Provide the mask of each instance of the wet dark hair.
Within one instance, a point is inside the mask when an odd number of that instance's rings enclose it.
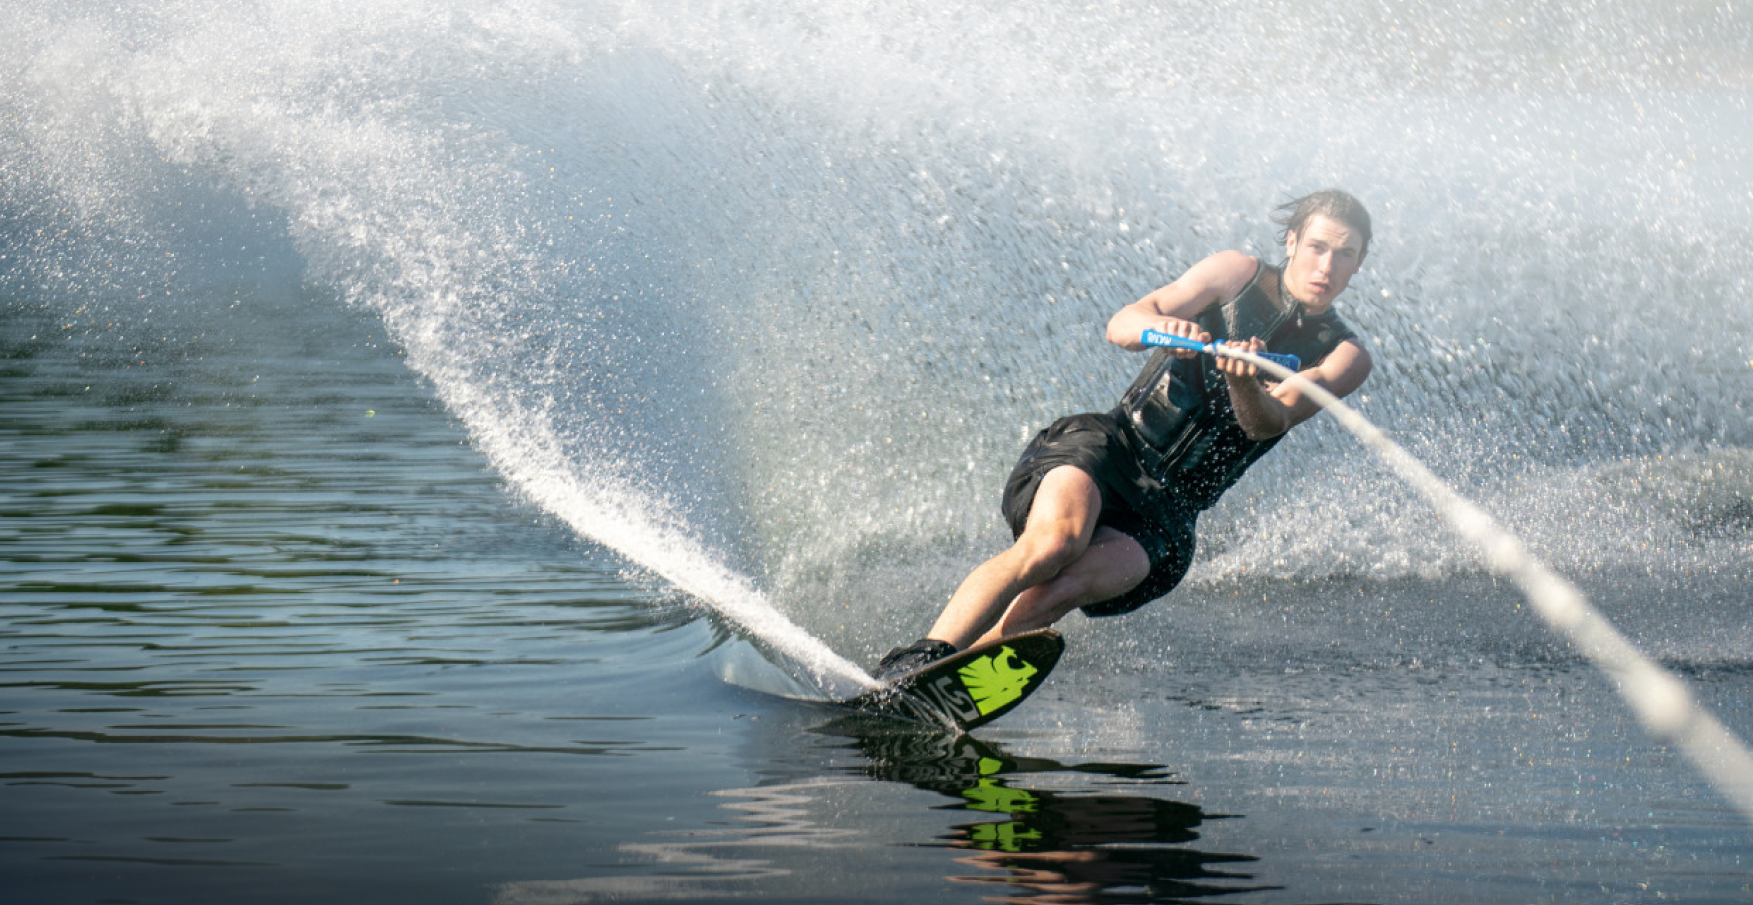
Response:
[[[1302,228],[1311,216],[1320,215],[1345,225],[1357,233],[1362,241],[1360,252],[1367,254],[1371,237],[1371,217],[1359,200],[1345,191],[1335,189],[1323,189],[1281,204],[1276,208],[1272,220],[1283,228],[1278,236],[1281,246],[1293,233],[1300,236]]]

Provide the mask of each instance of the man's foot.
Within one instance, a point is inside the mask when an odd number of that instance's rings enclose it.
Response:
[[[887,682],[895,677],[920,668],[928,664],[955,654],[958,650],[947,642],[925,638],[904,647],[894,648],[882,657],[872,676],[882,682]]]

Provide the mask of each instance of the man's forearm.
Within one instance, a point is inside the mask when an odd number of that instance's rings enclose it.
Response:
[[[1264,440],[1284,434],[1291,425],[1289,411],[1279,400],[1273,397],[1256,377],[1225,374],[1225,378],[1233,411],[1239,425],[1250,440]]]

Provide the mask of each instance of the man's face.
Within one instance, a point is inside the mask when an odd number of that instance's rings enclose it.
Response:
[[[1287,236],[1285,250],[1287,261],[1284,273],[1285,286],[1292,296],[1316,313],[1325,310],[1343,292],[1363,261],[1362,240],[1346,225],[1321,215],[1312,215],[1305,222],[1301,231]]]

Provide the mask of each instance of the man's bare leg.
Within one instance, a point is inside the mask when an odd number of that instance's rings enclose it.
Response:
[[[1138,586],[1150,573],[1150,560],[1143,547],[1133,538],[1111,528],[1103,527],[1096,532],[1091,543],[1079,559],[1048,582],[1033,586],[1019,594],[997,622],[978,641],[985,643],[1052,625],[1074,609],[1118,597]]]
[[[1010,548],[976,568],[962,583],[927,636],[964,649],[993,627],[1020,593],[1052,580],[1081,558],[1089,547],[1101,508],[1100,492],[1091,476],[1074,466],[1060,466],[1046,473],[1037,489],[1023,533]]]

